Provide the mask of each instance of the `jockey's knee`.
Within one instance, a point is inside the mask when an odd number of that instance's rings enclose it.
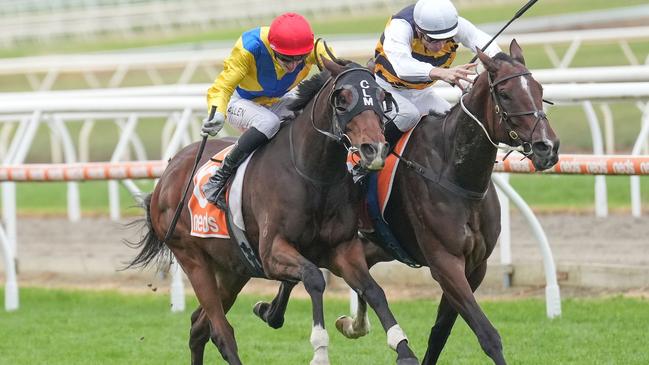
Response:
[[[399,113],[394,120],[395,125],[397,126],[400,131],[404,132],[409,130],[414,127],[421,117],[421,113],[414,104],[403,103],[402,105],[399,105]]]
[[[255,121],[252,126],[253,126],[258,130],[264,134],[270,140],[278,131],[280,127],[281,122],[278,116],[274,115],[267,115],[262,119]]]

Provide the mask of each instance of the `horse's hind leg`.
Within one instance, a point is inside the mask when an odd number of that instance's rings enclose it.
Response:
[[[355,290],[375,311],[384,329],[387,333],[388,341],[388,345],[397,352],[397,365],[418,365],[419,363],[413,352],[409,347],[407,338],[389,308],[385,294],[381,287],[374,281],[369,272],[365,258],[361,241],[356,239],[338,246],[333,257],[334,271],[339,273],[351,288]]]
[[[429,267],[434,278],[439,282],[442,289],[452,307],[459,313],[476,335],[481,346],[484,352],[493,360],[496,365],[504,365],[506,362],[503,355],[501,338],[497,331],[490,322],[476,301],[471,287],[464,273],[465,261],[464,257],[455,256],[445,251],[440,250],[432,257],[430,257]]]
[[[182,250],[174,253],[187,275],[201,306],[209,319],[210,326],[210,337],[212,341],[217,347],[222,356],[227,363],[231,365],[242,365],[241,361],[238,355],[238,351],[233,329],[224,315],[229,307],[227,304],[229,293],[218,285],[212,266],[212,262],[204,256],[201,252],[197,252],[188,250]],[[199,314],[197,321],[201,318]],[[196,333],[200,334],[200,330]]]
[[[192,365],[202,365],[205,345],[210,340],[210,330],[209,319],[200,305],[194,312],[191,317],[191,324],[189,346],[190,348]],[[230,280],[225,280],[226,275],[217,276],[224,312],[227,313],[234,303],[238,294],[248,280],[248,278],[235,276],[233,275]]]
[[[254,313],[271,327],[275,329],[282,327],[284,320],[284,316],[290,296],[292,290],[295,286],[297,282],[292,282],[282,281],[280,285],[278,293],[271,303],[263,302],[257,302],[253,309]]]
[[[439,304],[436,322],[431,331],[428,342],[428,346],[426,354],[421,365],[431,365],[436,364],[443,349],[447,341],[458,315],[458,313],[451,305],[446,294],[443,294]],[[486,263],[483,263],[474,270],[468,278],[472,291],[476,290],[484,278],[486,271]]]
[[[191,365],[202,365],[203,361],[204,351],[206,343],[209,341],[210,335],[209,320],[206,315],[206,313],[200,305],[193,313],[191,317],[191,323],[189,345],[191,356]]]

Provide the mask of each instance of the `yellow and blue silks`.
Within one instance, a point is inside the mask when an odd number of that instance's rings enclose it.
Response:
[[[304,62],[297,67],[293,72],[287,73],[280,65],[271,48],[268,39],[269,27],[258,27],[243,33],[236,43],[229,57],[225,59],[223,71],[219,74],[207,93],[208,110],[215,105],[219,111],[226,115],[227,106],[232,95],[235,90],[243,98],[251,100],[263,105],[271,105],[309,75],[312,66],[316,64],[315,52],[311,52]],[[323,45],[319,44],[317,51],[320,57],[327,57]]]

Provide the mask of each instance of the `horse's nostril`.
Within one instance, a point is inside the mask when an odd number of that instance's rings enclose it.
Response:
[[[377,153],[377,149],[373,144],[367,143],[363,143],[365,144],[361,144],[360,151],[362,156],[366,158],[372,159]]]
[[[546,141],[539,141],[541,142],[537,142],[533,143],[532,148],[533,152],[538,155],[547,155],[551,152],[553,148],[552,144]]]

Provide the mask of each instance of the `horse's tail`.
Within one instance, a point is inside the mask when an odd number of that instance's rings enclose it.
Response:
[[[154,231],[151,219],[150,206],[152,194],[147,194],[142,201],[142,206],[145,210],[145,218],[130,223],[129,225],[137,225],[142,223],[146,232],[139,242],[132,242],[125,240],[125,243],[130,247],[136,249],[142,248],[139,254],[124,267],[123,270],[133,268],[143,268],[149,265],[152,261],[156,260],[161,264],[165,262],[169,263],[171,259],[171,252],[161,239],[158,238]]]

